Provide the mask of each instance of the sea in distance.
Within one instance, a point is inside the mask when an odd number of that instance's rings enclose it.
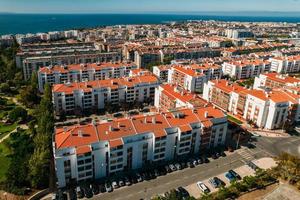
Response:
[[[156,24],[174,21],[199,20],[209,20],[230,21],[253,22],[283,22],[300,23],[300,13],[255,13],[251,12],[231,13],[223,13],[217,12],[215,13],[167,13],[159,14],[161,13],[141,14],[143,13],[135,14],[24,14],[4,13],[0,13],[0,35],[11,34],[20,34],[67,30],[73,29],[88,28],[110,25],[137,24]]]

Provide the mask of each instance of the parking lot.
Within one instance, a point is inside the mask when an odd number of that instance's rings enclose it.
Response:
[[[252,161],[258,167],[262,169],[266,169],[272,167],[274,167],[276,165],[275,161],[271,158],[265,157],[267,158],[263,158]],[[256,171],[247,165],[245,165],[232,169],[242,178],[246,177],[244,176],[254,175],[255,172]],[[189,185],[184,188],[189,192],[190,196],[192,196],[196,198],[200,198],[203,193],[198,187],[197,184],[197,182],[194,183]],[[215,192],[219,189],[217,188],[215,188],[208,182],[211,177],[204,180],[198,180],[200,181],[209,189],[211,193]],[[224,182],[226,186],[229,186],[230,185],[230,181],[225,177],[225,173],[221,173],[215,176],[216,177],[220,179],[220,180]]]

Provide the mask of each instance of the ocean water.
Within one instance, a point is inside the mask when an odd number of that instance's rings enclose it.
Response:
[[[156,24],[171,21],[198,20],[212,20],[231,21],[254,22],[291,22],[296,23],[300,22],[300,15],[296,16],[282,15],[278,16],[274,15],[267,16],[255,15],[242,15],[240,16],[227,14],[225,15],[215,14],[204,15],[196,14],[128,14],[0,14],[0,35],[8,34],[29,33],[45,32],[52,31],[67,30],[77,28],[91,28],[106,25],[129,24]]]

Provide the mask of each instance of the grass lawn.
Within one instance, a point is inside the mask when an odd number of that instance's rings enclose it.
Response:
[[[12,131],[17,127],[17,123],[12,124],[10,125],[6,125],[0,122],[0,139],[2,138],[7,134]]]
[[[240,125],[242,124],[242,121],[238,120],[239,119],[232,117],[234,116],[228,115],[228,120],[237,124]]]
[[[9,167],[10,162],[10,158],[7,156],[10,154],[10,150],[2,143],[0,143],[0,182],[4,181],[5,179],[5,175]]]

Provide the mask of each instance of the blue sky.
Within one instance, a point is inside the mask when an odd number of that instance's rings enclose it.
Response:
[[[300,0],[0,0],[0,12],[34,13],[122,13],[151,12],[190,12],[213,11],[232,11],[236,12],[241,11],[269,11],[292,12],[300,12]]]

